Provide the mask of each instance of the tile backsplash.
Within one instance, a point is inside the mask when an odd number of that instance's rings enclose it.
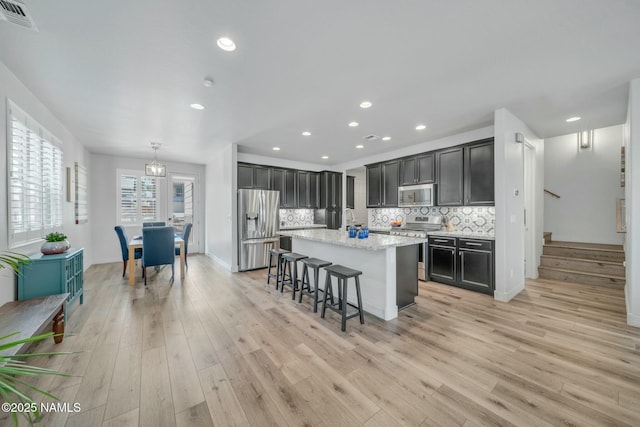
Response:
[[[291,226],[310,225],[314,224],[314,209],[279,209],[280,221],[280,226]]]
[[[368,221],[369,227],[389,227],[391,221],[399,221],[406,222],[406,217],[410,215],[440,215],[445,216],[452,222],[455,231],[485,233],[493,233],[495,225],[495,207],[491,206],[489,207],[431,207],[409,208],[382,208],[368,209]]]

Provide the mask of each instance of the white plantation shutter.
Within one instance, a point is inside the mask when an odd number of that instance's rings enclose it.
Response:
[[[137,209],[138,205],[137,200],[138,177],[130,174],[124,174],[120,176],[120,186],[119,190],[120,198],[120,217],[119,224],[137,224]]]
[[[157,178],[146,177],[141,177],[141,211],[142,221],[155,221],[157,218]]]
[[[125,225],[142,225],[143,222],[152,221],[157,221],[158,215],[158,183],[157,178],[149,177],[144,176],[144,171],[130,171],[118,170],[118,192],[119,196],[118,217],[118,223]]]
[[[40,240],[44,235],[60,229],[63,225],[62,210],[63,187],[62,182],[62,154],[61,143],[33,119],[9,101],[7,120],[10,138],[8,142],[8,170],[9,247],[11,248]]]

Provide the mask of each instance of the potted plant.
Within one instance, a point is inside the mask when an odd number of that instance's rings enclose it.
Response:
[[[58,400],[55,396],[22,380],[21,377],[31,378],[46,374],[68,376],[67,374],[44,368],[27,365],[23,359],[38,356],[44,356],[70,353],[39,353],[35,354],[20,354],[9,357],[0,355],[0,397],[9,405],[16,405],[16,410],[8,406],[14,425],[18,426],[18,414],[23,415],[30,425],[40,420],[40,406],[30,395],[34,392]],[[8,252],[9,253],[0,253],[0,269],[10,268],[19,275],[21,266],[30,262],[29,258],[20,254]],[[0,352],[26,342],[34,342],[51,337],[53,332],[24,339],[6,342],[11,337],[17,334],[17,332],[0,338]]]
[[[70,245],[65,234],[56,232],[48,233],[44,238],[46,240],[43,244],[41,248],[41,252],[46,255],[57,254],[63,253],[70,248]]]

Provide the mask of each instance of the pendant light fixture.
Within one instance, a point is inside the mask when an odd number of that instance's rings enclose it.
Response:
[[[160,147],[162,143],[152,142],[150,144],[152,149],[154,150],[154,161],[145,164],[145,176],[162,177],[160,178],[166,177],[166,165],[162,164],[157,161],[157,151]]]

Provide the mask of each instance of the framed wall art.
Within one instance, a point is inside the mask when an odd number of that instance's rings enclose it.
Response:
[[[88,222],[88,192],[87,173],[86,168],[80,165],[76,161],[75,166],[75,224],[84,224]]]

